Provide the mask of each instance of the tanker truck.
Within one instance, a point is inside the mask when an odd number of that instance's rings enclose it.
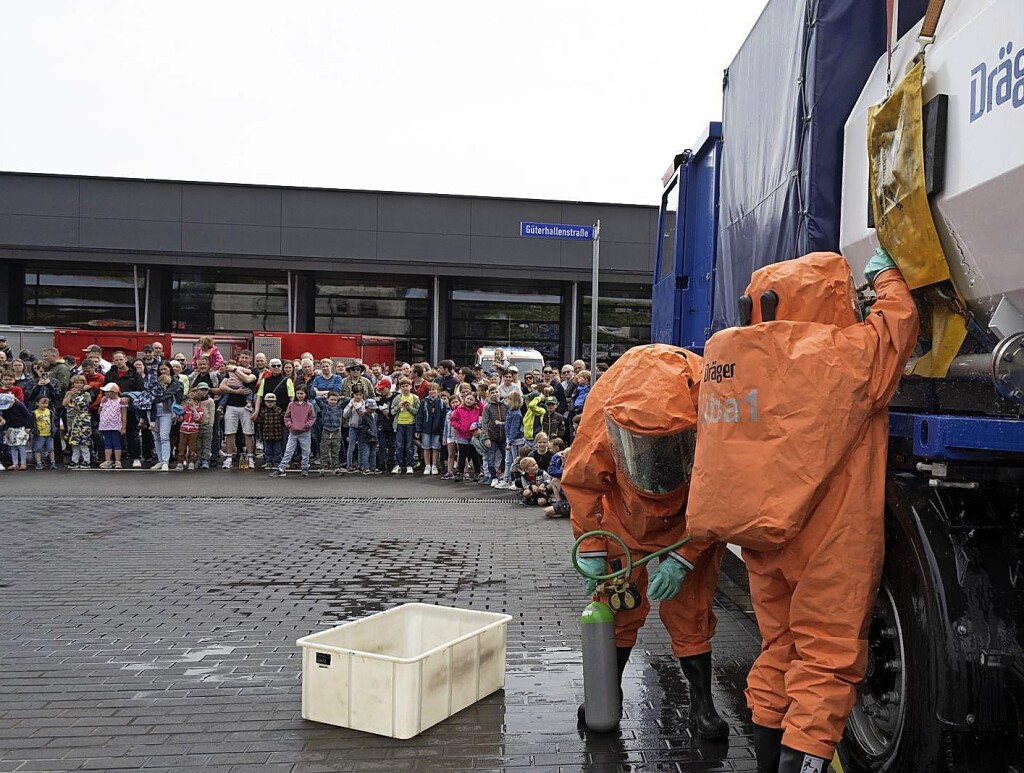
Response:
[[[924,49],[921,147],[929,205],[950,278],[930,290],[947,301],[963,331],[943,364],[924,375],[915,366],[950,344],[933,318],[928,318],[922,289],[914,292],[922,311],[922,338],[890,409],[884,570],[870,627],[868,669],[838,752],[845,773],[1024,773],[1024,267],[1024,0],[947,0],[932,35],[921,37],[927,0],[903,0],[889,19],[885,0],[771,0],[725,73],[722,122],[714,122],[690,149],[676,156],[665,175],[653,292],[652,339],[700,351],[712,332],[738,323],[737,302],[755,268],[820,250],[844,253],[857,278],[879,243],[869,192],[868,116]]]

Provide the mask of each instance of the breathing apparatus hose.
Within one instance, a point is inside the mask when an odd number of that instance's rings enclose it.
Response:
[[[603,530],[595,530],[584,533],[576,540],[571,551],[571,561],[577,572],[586,579],[602,582],[622,576],[631,577],[634,566],[642,566],[654,558],[662,556],[687,544],[692,538],[688,537],[664,548],[654,552],[634,562],[630,550],[622,538],[611,532]],[[598,536],[610,538],[619,544],[623,549],[625,561],[625,567],[604,575],[592,575],[582,569],[578,562],[578,550],[583,541],[589,538]]]

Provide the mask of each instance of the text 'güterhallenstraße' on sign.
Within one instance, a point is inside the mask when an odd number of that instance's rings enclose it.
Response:
[[[594,240],[594,230],[593,226],[567,224],[559,224],[528,222],[521,222],[521,230],[520,235],[524,237],[561,239]]]

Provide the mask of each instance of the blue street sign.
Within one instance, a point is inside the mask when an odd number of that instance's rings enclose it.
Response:
[[[521,237],[582,240],[592,241],[594,237],[594,230],[593,226],[528,222],[521,222]]]

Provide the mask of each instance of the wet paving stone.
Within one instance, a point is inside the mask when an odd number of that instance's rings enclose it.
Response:
[[[618,734],[579,732],[575,716],[583,689],[577,618],[585,605],[582,583],[569,564],[570,526],[495,496],[445,498],[349,497],[255,496],[268,484],[258,483],[249,498],[95,497],[70,506],[57,497],[10,499],[0,525],[0,771],[56,770],[371,771],[752,771],[754,766],[742,689],[759,641],[742,590],[724,576],[716,599],[715,700],[733,731],[727,743],[708,743],[694,737],[689,724],[686,687],[660,621],[652,614],[624,675],[624,717]],[[433,603],[509,614],[506,688],[406,742],[301,720],[301,655],[296,638],[406,602]]]

